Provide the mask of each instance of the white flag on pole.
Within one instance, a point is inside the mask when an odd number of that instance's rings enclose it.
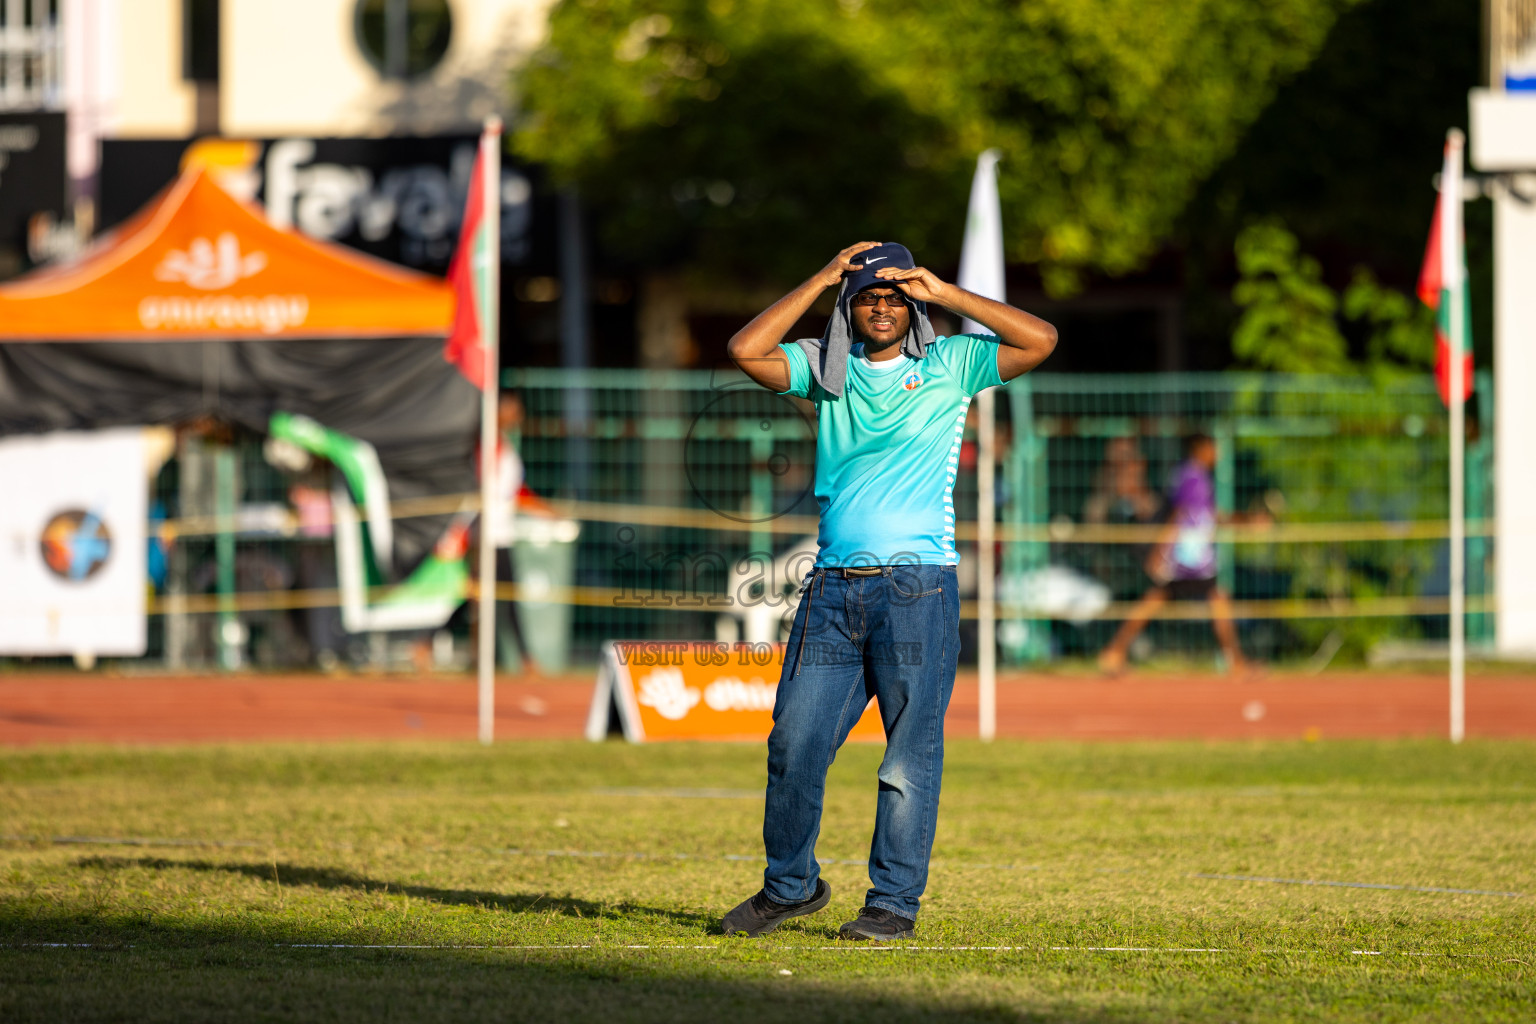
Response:
[[[968,291],[998,301],[1006,301],[1002,221],[996,169],[1000,154],[997,149],[988,149],[979,156],[971,191],[957,284]],[[991,333],[988,329],[966,318],[962,325],[962,333]]]
[[[979,737],[986,741],[996,737],[995,624],[995,438],[993,389],[985,389],[976,395],[978,506],[977,536],[978,674]],[[999,151],[991,148],[979,156],[971,191],[957,284],[965,290],[996,301],[1006,301],[1001,209],[996,174]],[[963,334],[992,334],[988,328],[967,318],[962,323]]]

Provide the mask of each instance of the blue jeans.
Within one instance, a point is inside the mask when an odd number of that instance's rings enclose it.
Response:
[[[877,699],[888,743],[881,767],[866,903],[915,920],[925,887],[938,810],[942,772],[945,716],[952,692],[959,653],[959,594],[954,566],[914,565],[886,567],[881,575],[845,578],[836,570],[815,569],[806,577],[801,604],[787,646],[769,741],[764,836],[767,858],[764,887],[767,897],[784,904],[802,901],[814,895],[820,873],[813,849],[819,832],[827,770],[872,696]]]

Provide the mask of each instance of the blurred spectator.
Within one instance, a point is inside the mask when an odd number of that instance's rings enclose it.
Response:
[[[1092,491],[1083,505],[1082,520],[1089,524],[1150,526],[1158,522],[1163,506],[1163,498],[1147,484],[1147,463],[1136,437],[1117,437],[1106,442],[1103,459],[1096,474]],[[1108,587],[1111,598],[1117,601],[1135,601],[1146,587],[1143,566],[1150,546],[1145,543],[1116,543],[1073,545],[1066,557],[1078,562],[1080,568]],[[1097,621],[1083,626],[1088,631],[1082,639],[1093,647],[1102,647],[1111,635],[1111,622]]]
[[[1152,583],[1098,659],[1100,668],[1111,675],[1123,672],[1130,646],[1156,612],[1168,601],[1208,601],[1214,630],[1230,671],[1244,675],[1250,670],[1238,644],[1230,597],[1216,581],[1217,565],[1214,536],[1218,521],[1213,474],[1217,459],[1217,445],[1209,435],[1194,434],[1184,440],[1185,459],[1175,473],[1169,495],[1167,520],[1144,564]],[[1236,521],[1269,521],[1265,513],[1257,513],[1232,518]]]
[[[302,591],[333,590],[339,586],[333,542],[332,504],[329,463],[315,459],[289,488],[288,496],[298,518],[298,534],[294,548],[296,585]],[[302,618],[311,656],[321,670],[329,672],[338,669],[348,657],[352,638],[343,625],[339,607],[317,605],[303,609]]]
[[[1146,484],[1146,461],[1134,437],[1119,437],[1109,440],[1105,447],[1104,460],[1099,469],[1093,491],[1084,504],[1082,518],[1085,523],[1148,523],[1156,521],[1163,500]]]
[[[497,548],[497,581],[511,582],[516,580],[512,546],[515,536],[515,516],[520,513],[547,516],[555,516],[555,511],[525,484],[523,463],[517,449],[525,413],[520,394],[508,391],[499,396],[497,412],[497,463],[495,508],[481,521],[489,526],[488,533]],[[518,671],[525,661],[535,673],[539,669],[532,659],[512,601],[498,601],[496,629],[498,644],[498,663],[505,671]],[[477,477],[480,465],[479,447],[477,443],[475,458]]]

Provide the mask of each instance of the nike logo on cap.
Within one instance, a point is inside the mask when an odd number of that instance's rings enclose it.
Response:
[[[876,262],[889,258],[890,257],[880,257],[871,259],[864,260],[866,264],[870,264]]]

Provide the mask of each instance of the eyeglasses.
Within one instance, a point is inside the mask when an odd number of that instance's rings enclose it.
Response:
[[[865,291],[855,294],[850,300],[850,305],[860,307],[873,307],[884,301],[887,307],[893,310],[905,306],[904,296],[899,292],[888,294],[877,294]]]

